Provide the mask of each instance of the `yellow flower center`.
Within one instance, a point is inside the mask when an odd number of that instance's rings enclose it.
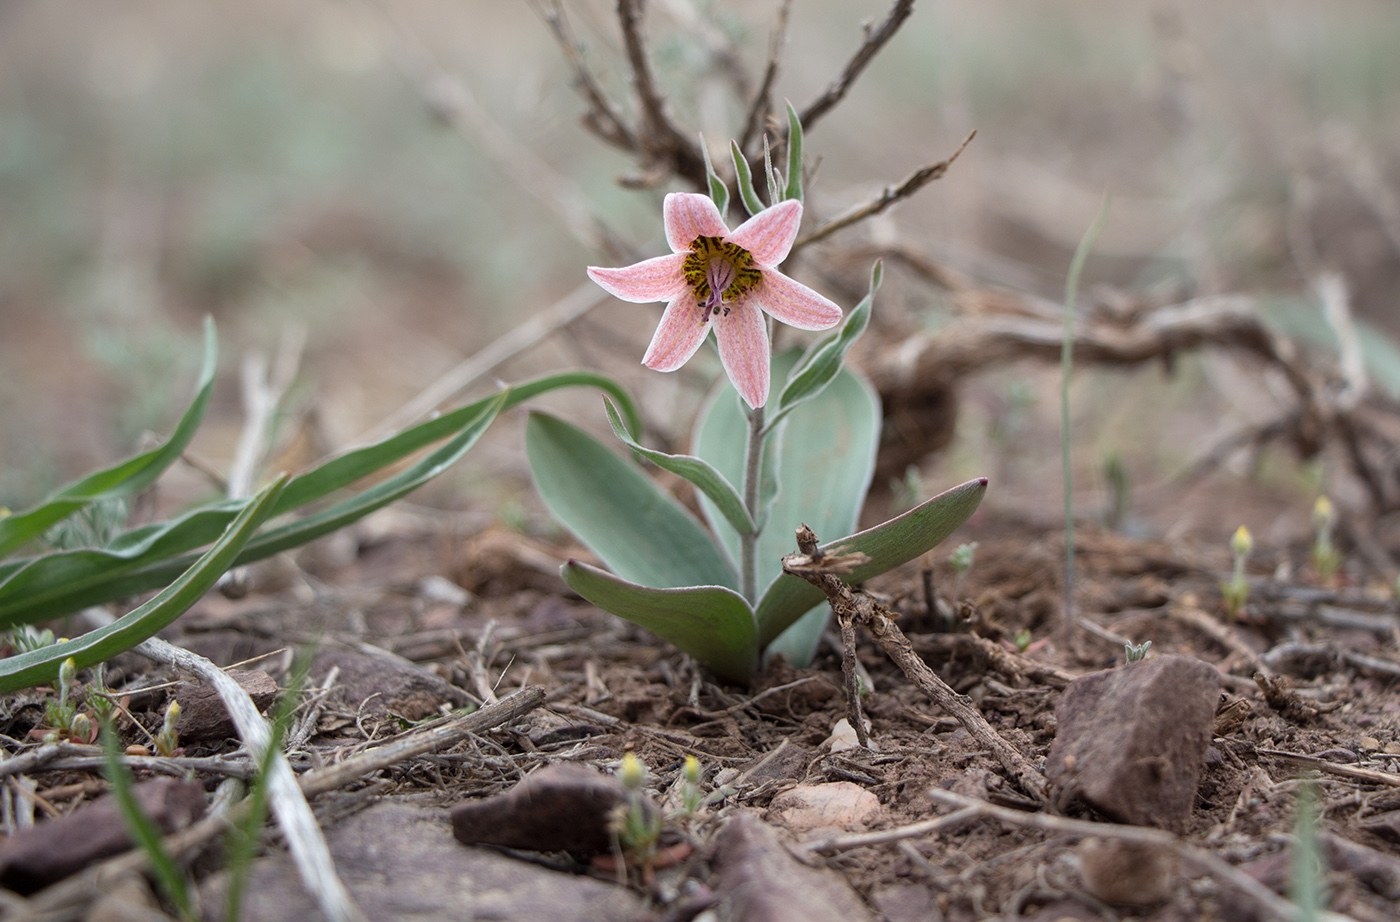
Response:
[[[702,309],[700,320],[703,324],[713,315],[728,314],[730,309],[725,303],[734,301],[755,287],[761,280],[761,271],[754,266],[752,254],[746,249],[717,237],[700,236],[694,241],[683,263],[683,274],[696,295],[697,303]]]

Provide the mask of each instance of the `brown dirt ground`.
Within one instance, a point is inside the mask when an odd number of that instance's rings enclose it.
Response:
[[[253,592],[241,601],[209,597],[181,622],[181,642],[225,662],[305,642],[373,644],[413,660],[474,695],[484,681],[502,690],[541,684],[552,710],[593,729],[537,747],[524,732],[496,731],[489,749],[467,747],[460,758],[417,763],[386,773],[393,786],[374,795],[443,806],[505,790],[524,771],[553,760],[611,766],[629,749],[651,766],[658,791],[668,789],[688,753],[706,766],[706,784],[740,782],[691,833],[704,840],[736,806],[764,810],[775,795],[799,782],[851,781],[876,795],[884,809],[878,829],[916,822],[941,812],[927,792],[939,786],[1015,804],[1018,799],[996,764],[954,720],[942,714],[865,638],[858,653],[875,691],[865,699],[877,751],[825,752],[821,747],[844,712],[839,655],[827,644],[810,670],[777,664],[751,689],[718,686],[676,650],[560,591],[550,562],[576,552],[494,529],[462,542],[449,528],[417,526],[365,543],[351,556],[316,547],[300,556],[304,576],[293,580],[286,564],[262,567]],[[1186,653],[1221,667],[1226,700],[1247,702],[1247,717],[1214,740],[1186,839],[1274,884],[1266,859],[1287,852],[1302,769],[1258,750],[1314,755],[1332,764],[1394,773],[1400,766],[1400,696],[1394,679],[1344,662],[1343,651],[1373,655],[1395,644],[1395,598],[1351,584],[1332,589],[1260,579],[1245,620],[1232,626],[1221,617],[1218,585],[1229,564],[1227,554],[1093,531],[1080,537],[1078,604],[1097,626],[1136,641],[1152,640],[1154,653]],[[1085,918],[1248,918],[1207,879],[1185,875],[1164,903],[1118,910],[1087,896],[1074,859],[1076,838],[980,820],[945,834],[835,852],[826,858],[872,906],[883,905],[892,886],[923,886],[946,919],[1031,917],[1048,905],[1054,919],[1070,899]],[[1087,633],[1068,636],[1060,628],[1063,534],[1009,521],[979,521],[955,539],[979,541],[976,565],[962,584],[940,563],[932,581],[944,598],[965,601],[962,629],[1008,645],[1020,630],[1033,632],[1029,659],[1077,674],[1121,663],[1123,649]],[[929,630],[921,568],[911,564],[867,587],[891,601],[915,646],[949,684],[972,697],[995,728],[1038,764],[1054,739],[1055,688],[994,672]],[[1325,832],[1398,858],[1400,789],[1325,772],[1316,775]],[[1327,879],[1332,909],[1361,920],[1394,918],[1387,879],[1335,866]],[[322,754],[399,730],[400,720],[333,706],[324,710],[309,749]],[[1323,712],[1304,724],[1269,707],[1249,677],[1262,658]],[[420,580],[444,572],[474,593],[465,605],[435,599]],[[1376,629],[1324,627],[1319,613],[1370,612]],[[11,702],[5,713],[8,735],[23,737],[38,710]],[[39,774],[39,794],[84,779],[72,772]],[[133,708],[150,726],[157,726],[164,699],[151,695]],[[786,741],[793,755],[759,771],[743,774]],[[113,684],[146,665],[125,658],[115,665]],[[653,882],[651,892],[661,913],[667,891]],[[231,747],[190,746],[196,756]],[[1300,548],[1292,573],[1307,573]],[[1286,655],[1308,643],[1309,655]]]

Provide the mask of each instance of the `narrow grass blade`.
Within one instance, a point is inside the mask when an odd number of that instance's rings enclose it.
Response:
[[[0,518],[0,558],[42,535],[50,527],[92,502],[104,499],[129,496],[147,488],[184,451],[204,417],[212,396],[218,352],[216,331],[212,320],[205,321],[202,365],[194,399],[177,424],[169,439],[159,446],[106,469],[89,475],[63,489],[35,508]]]
[[[526,452],[537,489],[553,515],[624,580],[655,588],[713,585],[737,588],[737,575],[696,519],[631,462],[618,456],[587,433],[559,419],[538,412],[532,413],[526,427]]]
[[[722,678],[735,683],[748,683],[759,661],[753,611],[736,591],[720,586],[700,586],[659,589],[640,586],[592,566],[571,560],[561,567],[561,575],[568,586],[591,603],[659,636],[695,658]]]
[[[723,180],[719,177],[714,168],[706,145],[701,135],[700,145],[705,167],[709,194],[722,218],[726,215],[729,197],[728,189]]]
[[[865,531],[823,543],[822,548],[826,552],[864,553],[871,559],[844,578],[846,582],[857,583],[874,577],[916,558],[945,540],[974,513],[987,489],[987,479],[979,478],[960,485],[930,499],[906,513]],[[784,574],[770,585],[757,606],[760,646],[765,647],[808,610],[823,600],[821,592],[802,579]],[[795,538],[789,535],[790,552],[795,551]]]
[[[783,199],[795,199],[800,202],[804,199],[802,170],[803,152],[803,129],[798,114],[790,102],[786,102],[789,123],[788,142],[788,158],[786,184],[783,194]]]
[[[606,412],[615,435],[637,454],[664,469],[680,476],[695,486],[714,503],[732,527],[741,534],[754,534],[755,526],[738,493],[729,481],[704,460],[690,455],[673,455],[641,446],[625,428],[615,407],[605,398]]]
[[[754,187],[751,171],[747,161],[737,142],[731,141],[731,155],[736,171],[736,184],[739,195],[747,213],[751,216],[763,210],[763,204]]]
[[[219,540],[163,590],[149,601],[111,624],[77,638],[0,660],[0,694],[52,681],[57,675],[60,664],[71,656],[79,669],[95,665],[129,649],[172,623],[211,588],[217,580],[235,561],[239,553],[270,513],[286,482],[285,474],[250,499]]]
[[[189,891],[186,875],[165,848],[161,830],[141,806],[135,797],[133,780],[130,771],[122,761],[117,734],[109,722],[101,729],[101,742],[105,771],[120,812],[136,846],[145,853],[157,883],[164,894],[176,908],[181,918],[188,922],[197,918]]]

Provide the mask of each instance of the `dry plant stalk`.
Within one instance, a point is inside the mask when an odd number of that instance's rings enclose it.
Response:
[[[1048,803],[1047,779],[1025,757],[998,734],[975,707],[969,698],[954,691],[915,653],[909,641],[893,620],[897,616],[867,593],[847,587],[836,574],[849,569],[852,563],[849,557],[823,554],[813,531],[804,524],[797,529],[798,553],[783,557],[783,571],[807,580],[823,592],[841,624],[844,643],[843,666],[854,665],[854,626],[862,625],[876,642],[918,687],[946,712],[957,719],[977,741],[988,749],[1023,791],[1042,804]],[[848,713],[854,715],[853,723],[862,744],[867,746],[852,671],[847,670]]]

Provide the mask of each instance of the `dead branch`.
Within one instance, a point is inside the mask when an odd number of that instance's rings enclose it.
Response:
[[[860,624],[911,680],[947,713],[956,718],[980,744],[987,748],[1022,789],[1042,804],[1047,803],[1047,783],[1044,777],[1027,759],[996,732],[966,696],[958,694],[933,672],[913,650],[908,640],[893,621],[896,616],[867,593],[847,587],[836,574],[849,566],[850,560],[833,555],[830,559],[819,550],[816,534],[804,524],[797,529],[798,553],[783,557],[783,571],[808,581],[822,591],[841,623]],[[824,566],[828,558],[833,566]]]
[[[701,189],[706,184],[703,159],[695,143],[683,135],[670,120],[665,111],[664,101],[656,86],[641,33],[643,0],[618,0],[618,15],[626,53],[639,105],[641,122],[640,130],[636,132],[643,169],[654,178],[644,176],[642,182],[649,186],[670,173],[687,178]]]
[[[772,110],[771,88],[775,83],[779,65],[779,57],[785,41],[792,0],[783,0],[779,8],[770,42],[768,60],[762,81],[754,96],[738,141],[741,150],[748,150],[750,145],[766,123]]]
[[[794,252],[839,230],[882,212],[895,203],[912,195],[925,185],[942,177],[976,135],[975,129],[965,139],[954,153],[946,159],[920,168],[896,186],[888,186],[873,200],[850,210],[839,216],[826,222],[797,241],[792,248]]]
[[[913,0],[895,0],[884,20],[874,29],[866,27],[864,40],[861,46],[847,63],[844,69],[822,95],[801,112],[800,119],[805,129],[809,129],[824,115],[836,106],[844,97],[850,86],[874,57],[894,35],[913,10]]]

